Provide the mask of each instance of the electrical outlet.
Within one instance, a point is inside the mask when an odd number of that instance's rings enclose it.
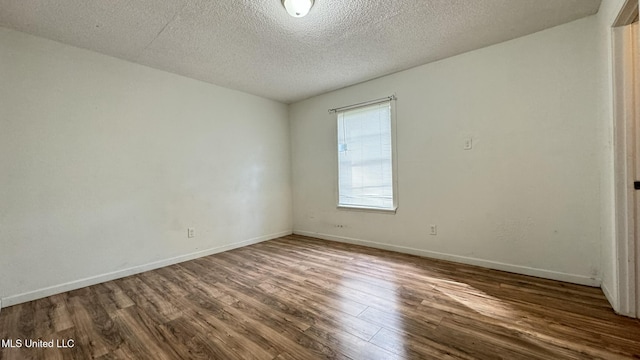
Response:
[[[437,225],[431,224],[430,227],[430,235],[437,235]]]
[[[335,228],[344,228],[345,226],[341,224],[335,224]]]
[[[195,229],[193,228],[188,228],[188,231],[187,232],[188,238],[194,238],[195,236]]]
[[[464,142],[464,150],[471,150],[473,145],[472,138],[466,138]]]

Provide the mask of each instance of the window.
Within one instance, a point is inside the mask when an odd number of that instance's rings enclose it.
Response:
[[[338,207],[372,209],[392,211],[396,209],[393,131],[391,99],[371,105],[343,110],[337,110],[338,144]]]

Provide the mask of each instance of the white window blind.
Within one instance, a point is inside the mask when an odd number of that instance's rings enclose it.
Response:
[[[339,193],[338,206],[349,207],[395,210],[393,171],[393,159],[391,105],[390,100],[385,102],[349,110],[337,111],[338,131],[338,157]]]

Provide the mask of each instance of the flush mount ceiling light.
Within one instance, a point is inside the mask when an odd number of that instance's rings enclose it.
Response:
[[[290,15],[294,17],[302,17],[308,14],[309,11],[314,4],[314,0],[282,0],[282,4]]]

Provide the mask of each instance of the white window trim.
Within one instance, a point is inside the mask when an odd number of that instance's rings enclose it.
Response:
[[[336,114],[333,118],[334,127],[334,146],[335,172],[334,176],[336,189],[335,194],[335,201],[337,210],[380,213],[395,214],[398,208],[398,194],[397,143],[396,132],[397,134],[396,105],[396,99],[395,94],[389,97],[391,130],[392,164],[392,182],[393,204],[393,208],[384,208],[348,205],[340,205],[339,164],[338,144],[337,109],[332,109],[328,112]],[[349,110],[372,105],[374,102],[369,101],[361,103],[363,105],[349,106]]]

